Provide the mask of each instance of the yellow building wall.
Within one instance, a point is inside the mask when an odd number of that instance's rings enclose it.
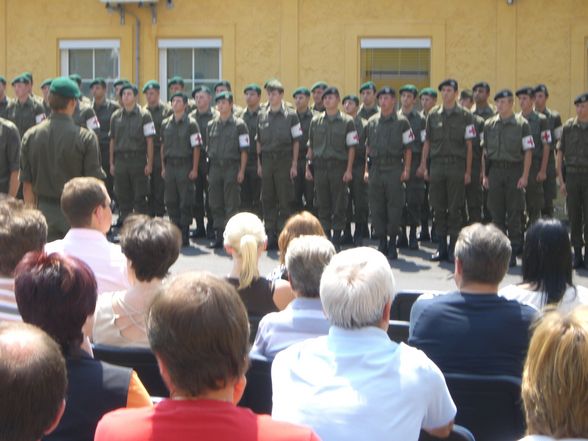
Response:
[[[140,84],[151,78],[159,79],[159,61],[158,38],[222,38],[222,76],[233,84],[237,101],[242,103],[241,89],[249,82],[263,83],[267,78],[278,77],[284,82],[287,96],[299,85],[309,85],[320,79],[339,87],[342,93],[356,92],[359,85],[359,44],[361,38],[431,37],[431,81],[434,86],[445,77],[455,77],[464,88],[480,80],[488,80],[494,92],[503,87],[515,88],[526,84],[547,83],[551,93],[550,106],[561,111],[565,118],[573,113],[573,97],[588,88],[587,73],[588,3],[584,0],[514,0],[511,6],[504,0],[362,0],[201,0],[174,0],[174,8],[167,9],[161,0],[157,12],[157,23],[152,24],[150,8],[128,5],[125,24],[121,25],[118,13],[109,13],[99,0],[0,0],[0,73],[9,79],[26,70],[33,71],[37,85],[45,78],[60,75],[59,39],[120,39],[121,76],[134,80],[138,71]],[[141,20],[139,66],[135,63],[136,25],[133,13]]]

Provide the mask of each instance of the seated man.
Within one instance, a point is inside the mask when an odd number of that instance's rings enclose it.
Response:
[[[22,323],[2,323],[0,327],[0,405],[0,440],[35,441],[52,432],[59,422],[64,411],[67,381],[65,361],[56,342],[40,329],[34,326]]]
[[[459,291],[430,298],[422,296],[412,307],[409,344],[423,350],[439,367],[443,372],[452,373],[520,376],[529,342],[529,327],[536,315],[533,308],[497,295],[498,288],[508,268],[511,252],[510,240],[494,225],[483,225],[477,223],[462,229],[458,237],[455,249],[455,263],[454,278]]]
[[[371,248],[356,248],[344,251],[333,257],[323,273],[320,286],[320,296],[325,313],[330,323],[329,334],[295,344],[277,355],[272,365],[273,407],[272,415],[275,419],[308,425],[313,428],[323,441],[390,440],[417,441],[421,428],[435,436],[446,437],[451,431],[456,410],[441,372],[422,352],[403,344],[398,344],[390,340],[386,333],[394,290],[394,279],[389,263],[384,255]]]
[[[125,290],[130,287],[127,272],[127,260],[121,250],[120,246],[107,242],[106,235],[110,228],[112,221],[111,201],[103,181],[90,177],[79,177],[72,179],[65,184],[61,198],[61,208],[71,227],[64,238],[49,243],[44,247],[47,254],[55,252],[63,253],[78,258],[87,264],[93,270],[98,286],[98,294],[109,291]]]
[[[249,341],[249,325],[245,308],[235,288],[225,281],[208,273],[184,273],[169,283],[164,294],[154,299],[148,320],[148,334],[151,347],[157,358],[162,377],[170,392],[171,398],[163,400],[151,409],[135,410],[121,409],[105,415],[98,425],[94,441],[185,440],[228,440],[251,441],[259,440],[304,441],[319,440],[310,429],[273,421],[269,416],[254,415],[250,410],[236,406],[244,391]]]
[[[261,319],[251,354],[259,354],[273,359],[278,352],[302,340],[328,334],[329,324],[323,312],[319,296],[320,280],[324,269],[335,253],[335,248],[329,240],[321,236],[303,236],[293,239],[287,249],[285,260],[290,282],[295,298],[284,310],[268,314]]]

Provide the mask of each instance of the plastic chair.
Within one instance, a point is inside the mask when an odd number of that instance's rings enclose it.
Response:
[[[417,299],[425,291],[415,290],[409,290],[405,291],[400,291],[395,294],[393,301],[390,313],[390,320],[410,321],[410,314],[412,306]]]
[[[403,342],[406,343],[408,342],[409,332],[409,321],[391,320],[390,319],[387,331],[388,336],[391,340],[399,343]]]
[[[250,366],[246,374],[247,382],[245,390],[242,398],[238,405],[241,407],[246,407],[258,414],[271,414],[272,408],[272,387],[271,372],[272,360],[257,355],[250,358]]]
[[[437,441],[441,440],[448,441],[476,441],[474,436],[467,428],[458,425],[454,425],[453,430],[447,438],[439,438],[432,435],[422,430],[419,437],[419,441]]]

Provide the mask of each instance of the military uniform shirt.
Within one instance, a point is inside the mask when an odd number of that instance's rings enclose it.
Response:
[[[412,148],[415,140],[415,136],[411,128],[409,121],[403,116],[399,116],[394,112],[389,115],[383,117],[380,112],[368,119],[366,143],[370,151],[370,157],[379,158],[395,158],[400,160],[403,156],[406,148]]]
[[[20,152],[20,148],[21,142],[19,133],[15,124],[8,120],[0,118],[0,193],[7,193],[9,189],[10,175],[11,173],[19,170]]]
[[[524,152],[535,147],[529,124],[526,119],[517,114],[502,120],[498,114],[485,121],[484,130],[482,140],[482,144],[487,153],[488,158],[491,166],[492,161],[521,162],[524,160]]]
[[[299,140],[299,158],[305,158],[307,153],[308,147],[308,142],[310,126],[312,120],[315,114],[309,107],[305,112],[301,113],[297,113],[301,127],[302,131],[302,135]]]
[[[545,111],[539,112],[546,116],[548,124],[549,129],[551,132],[551,142],[550,147],[553,151],[556,147],[558,142],[561,138],[563,129],[561,117],[559,113],[555,111],[545,107]]]
[[[373,107],[368,109],[362,104],[359,109],[358,114],[361,118],[365,119],[366,121],[374,115],[378,113],[380,110],[378,104]]]
[[[588,167],[588,123],[580,123],[576,117],[568,119],[563,127],[561,139],[558,145],[558,150],[562,151],[565,158],[566,166],[570,166]]]
[[[354,118],[354,122],[358,136],[358,143],[356,147],[356,151],[354,163],[354,166],[359,166],[363,167],[365,165],[366,149],[366,138],[367,134],[366,132],[367,124],[367,120],[358,115]]]
[[[99,123],[100,129],[99,127],[98,136],[100,145],[108,145],[109,141],[110,123],[111,118],[113,113],[120,108],[117,102],[107,99],[106,98],[102,104],[93,103],[93,108]]]
[[[261,111],[261,107],[259,107],[252,111],[248,108],[245,108],[239,116],[246,124],[248,128],[250,143],[255,142],[257,133],[258,118]],[[251,146],[250,144],[248,159],[248,164],[257,166],[257,151],[256,146]]]
[[[3,100],[0,100],[0,117],[3,118],[7,119],[7,109],[9,104],[11,100],[7,97],[5,96]]]
[[[261,152],[292,152],[292,142],[299,140],[302,136],[302,129],[297,115],[295,111],[287,107],[282,103],[280,110],[276,112],[272,111],[268,108],[260,113],[258,117],[257,140],[261,145]]]
[[[8,119],[15,123],[19,131],[20,136],[22,137],[26,131],[30,128],[46,119],[43,107],[39,103],[29,96],[25,102],[21,103],[17,100],[11,100],[8,105],[6,111],[6,119]]]
[[[119,152],[142,151],[146,152],[147,145],[146,138],[156,135],[155,126],[149,112],[145,111],[136,105],[131,112],[126,111],[123,107],[114,112],[111,118],[110,138],[114,138],[115,142],[114,151]]]
[[[415,138],[412,147],[412,152],[420,154],[422,151],[422,146],[426,138],[426,118],[419,112],[414,108],[409,114],[404,114],[401,109],[397,112],[399,116],[404,116],[409,122]]]
[[[200,148],[202,145],[202,139],[198,124],[195,119],[184,113],[183,117],[177,121],[174,114],[163,120],[161,127],[161,136],[165,158],[185,159],[192,159],[193,148]]]
[[[92,130],[97,134],[99,133],[100,125],[99,121],[91,105],[92,104],[88,105],[84,102],[77,101],[73,116],[74,123],[79,126]]]
[[[489,106],[485,106],[487,107],[480,108],[476,108],[474,112],[473,113],[481,117],[485,120],[495,115],[495,114],[494,110]]]
[[[309,147],[312,148],[314,158],[325,159],[348,160],[348,155],[347,150],[352,147],[356,147],[359,142],[359,137],[352,117],[339,111],[335,116],[328,116],[325,111],[315,116],[311,122],[309,133]]]
[[[519,112],[519,115],[526,119],[529,124],[535,147],[533,151],[533,160],[541,160],[543,155],[543,144],[545,143],[549,145],[551,144],[551,132],[548,126],[547,118],[542,114],[533,111],[526,116]]]
[[[147,106],[144,107],[143,110],[149,112],[152,118],[155,127],[156,133],[153,143],[156,150],[161,146],[161,127],[163,120],[167,118],[174,113],[172,109],[167,103],[160,102],[156,107],[151,108]],[[190,112],[186,111],[186,116]]]
[[[208,145],[207,138],[207,130],[208,124],[218,113],[215,109],[211,108],[206,112],[201,113],[197,109],[190,113],[189,112],[189,116],[193,117],[197,122],[200,129],[201,127],[202,144],[202,148],[206,149]]]
[[[208,155],[211,160],[240,160],[241,151],[249,151],[250,141],[247,126],[243,120],[232,115],[225,121],[222,121],[220,115],[216,115],[209,123],[207,128],[208,150]]]
[[[428,115],[426,121],[426,138],[430,143],[430,158],[433,159],[437,157],[455,157],[466,159],[467,151],[466,140],[471,140],[477,137],[472,115],[469,111],[458,105],[449,110],[445,109],[441,106],[433,108]]]

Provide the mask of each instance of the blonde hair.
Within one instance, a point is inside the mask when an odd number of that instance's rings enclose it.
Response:
[[[262,221],[254,214],[247,212],[241,212],[230,218],[226,225],[224,232],[224,245],[232,248],[241,260],[241,265],[239,279],[239,289],[247,287],[256,279],[259,278],[258,257],[259,248],[265,244],[267,238]]]
[[[278,239],[278,247],[280,252],[279,257],[280,264],[285,264],[285,256],[289,244],[294,238],[305,235],[313,236],[312,235],[326,237],[325,233],[318,219],[308,211],[303,211],[290,217],[287,221]]]
[[[527,433],[549,436],[556,438],[586,438],[588,434],[588,308],[580,307],[565,315],[550,307],[545,314],[536,324],[524,368],[522,384],[522,393],[527,423]]]

